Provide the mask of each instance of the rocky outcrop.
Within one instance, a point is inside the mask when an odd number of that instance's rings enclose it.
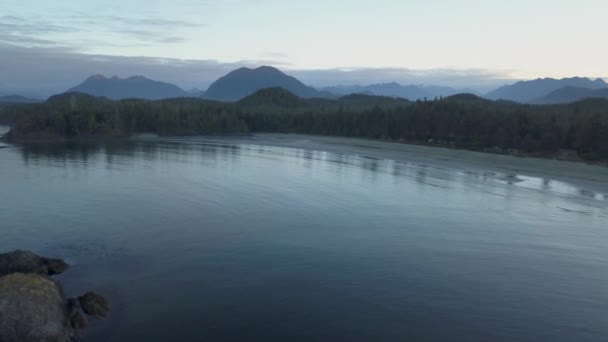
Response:
[[[36,274],[13,273],[0,278],[0,341],[13,342],[60,342],[73,340],[76,336],[76,330],[72,327],[68,318],[68,312],[65,298],[59,285],[49,277]]]
[[[0,254],[0,342],[66,342],[78,339],[78,332],[89,324],[88,314],[96,318],[105,318],[109,311],[109,306],[106,300],[98,294],[90,292],[76,299],[66,299],[60,284],[48,276],[66,271],[68,266],[63,260],[43,258],[29,252],[21,251],[16,251],[11,253]]]
[[[84,295],[77,298],[81,307],[85,313],[91,316],[98,318],[106,318],[109,312],[109,305],[106,299],[100,295],[94,292],[89,292]]]
[[[0,254],[0,276],[2,276],[13,273],[19,273],[49,275],[59,274],[64,272],[69,268],[68,264],[61,260],[57,259],[52,259],[40,257],[33,253],[25,251],[15,251],[10,253]]]

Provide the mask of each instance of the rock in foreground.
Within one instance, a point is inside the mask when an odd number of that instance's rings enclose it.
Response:
[[[72,340],[75,336],[75,331],[68,322],[66,300],[59,285],[54,281],[46,276],[35,274],[14,273],[0,278],[0,341],[7,342],[60,342]]]
[[[105,318],[109,311],[109,306],[106,300],[98,294],[90,292],[76,299],[66,299],[60,284],[48,276],[64,272],[69,267],[63,260],[42,258],[32,253],[23,251],[16,251],[11,253],[0,254],[0,342],[66,342],[76,340],[78,336],[78,331],[87,326],[89,321],[85,312],[97,318]]]
[[[79,303],[85,313],[91,316],[98,318],[106,318],[109,312],[109,305],[106,299],[96,293],[92,292],[89,292],[84,295],[79,297],[78,298]]]
[[[17,273],[51,275],[59,274],[64,272],[69,268],[68,264],[61,260],[57,259],[52,259],[40,257],[33,253],[25,251],[13,251],[15,252],[0,254],[0,276],[2,276],[13,273]]]

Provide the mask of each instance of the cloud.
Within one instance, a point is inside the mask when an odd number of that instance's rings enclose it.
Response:
[[[133,17],[74,14],[42,20],[35,16],[24,17],[4,15],[0,17],[0,42],[9,43],[26,47],[44,47],[57,46],[70,47],[85,52],[92,47],[117,47],[117,41],[129,46],[147,46],[157,44],[177,44],[186,41],[186,31],[203,28],[205,24],[161,18],[153,16],[141,17]],[[87,38],[96,37],[92,40]]]
[[[109,16],[76,15],[65,18],[65,22],[71,22],[95,30],[101,27],[105,27],[106,32],[115,33],[125,36],[129,36],[139,41],[143,40],[153,43],[165,43],[170,44],[184,42],[185,38],[175,35],[183,30],[192,29],[205,28],[205,24],[191,22],[183,20],[171,20],[155,17],[148,17],[138,18],[118,16],[113,15]]]
[[[0,42],[5,42],[28,46],[50,46],[57,45],[57,41],[50,39],[40,37],[48,37],[49,35],[73,32],[77,31],[76,28],[64,25],[60,25],[47,21],[38,21],[40,20],[29,21],[23,18],[14,16],[2,16],[0,19]]]
[[[45,39],[41,39],[29,36],[23,35],[18,35],[7,33],[0,33],[0,42],[19,44],[27,45],[32,46],[51,46],[56,45],[55,41]]]
[[[123,24],[131,26],[144,27],[153,27],[176,28],[199,28],[204,27],[207,25],[198,23],[193,23],[188,21],[180,20],[169,20],[161,18],[135,18],[115,16],[107,16],[103,17],[90,17],[93,21],[93,23],[98,23],[101,21],[105,22],[112,21]]]

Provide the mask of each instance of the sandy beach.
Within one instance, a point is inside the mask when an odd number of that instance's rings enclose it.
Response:
[[[437,147],[432,147],[354,138],[350,138],[289,134],[255,134],[249,137],[236,138],[230,137],[230,141],[246,144],[263,145],[320,151],[374,158],[429,165],[437,167],[467,172],[494,173],[513,176],[517,175],[550,179],[563,182],[591,191],[608,194],[608,167],[583,163],[537,158],[527,158]]]

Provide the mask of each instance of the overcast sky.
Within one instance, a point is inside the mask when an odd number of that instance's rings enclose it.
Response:
[[[120,0],[28,0],[27,4],[16,0],[0,0],[0,91],[14,90],[45,93],[58,90],[95,73],[124,76],[136,74],[173,82],[185,88],[206,88],[215,78],[237,66],[275,65],[313,85],[367,83],[391,81],[484,88],[518,79],[579,76],[608,77],[608,1],[604,0],[434,0],[421,1],[407,0],[310,0],[306,1],[276,0]]]

